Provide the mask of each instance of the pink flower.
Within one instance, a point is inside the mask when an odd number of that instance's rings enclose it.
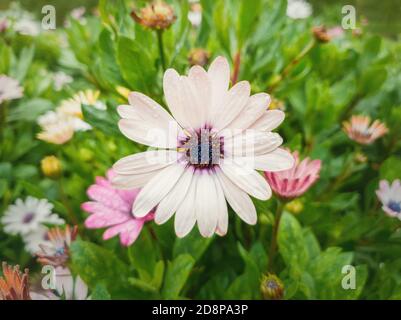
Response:
[[[131,214],[132,206],[140,190],[141,189],[121,190],[112,187],[110,180],[116,175],[111,169],[107,173],[107,178],[101,177],[96,177],[96,183],[90,186],[87,191],[88,197],[94,201],[84,202],[80,208],[92,214],[85,220],[85,226],[92,229],[103,228],[108,228],[103,235],[103,239],[106,240],[118,234],[120,235],[120,241],[122,245],[127,246],[131,245],[137,238],[145,222],[154,219],[153,210],[141,218],[136,218]]]
[[[298,197],[305,193],[314,183],[319,178],[319,174],[321,167],[321,160],[311,160],[307,158],[300,162],[299,155],[296,150],[293,154],[296,162],[292,168],[284,171],[276,172],[265,172],[265,176],[274,192],[281,198],[288,200]]]
[[[382,203],[382,209],[391,217],[398,217],[401,221],[401,183],[399,179],[397,179],[392,182],[391,186],[387,180],[381,180],[380,182],[379,189],[375,192]]]

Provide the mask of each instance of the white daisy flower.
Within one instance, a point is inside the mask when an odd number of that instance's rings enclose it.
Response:
[[[376,192],[379,199],[382,203],[382,209],[391,217],[396,217],[401,220],[401,183],[399,179],[397,179],[392,182],[391,186],[387,180],[381,180],[380,183],[379,188]]]
[[[294,19],[304,19],[309,17],[312,13],[312,8],[311,4],[306,1],[302,0],[288,0],[286,13],[289,18]]]
[[[190,4],[190,9],[188,13],[188,18],[193,27],[199,27],[201,23],[202,19],[202,8],[200,3],[196,1]]]
[[[52,213],[53,205],[45,199],[39,199],[29,196],[25,200],[19,199],[16,200],[15,204],[9,206],[1,219],[1,222],[4,226],[4,231],[7,233],[15,235],[15,234],[26,235],[32,232],[37,231],[45,224],[63,224],[64,220],[60,218],[57,214]]]
[[[41,28],[40,24],[29,16],[25,16],[16,20],[15,24],[14,25],[14,30],[19,33],[23,35],[36,36],[40,33]]]
[[[42,132],[37,134],[37,138],[44,141],[55,144],[63,144],[69,141],[73,136],[75,130],[79,127],[81,120],[64,114],[60,112],[49,111],[38,118],[37,122],[42,127]]]
[[[34,254],[40,251],[41,249],[40,245],[47,245],[47,246],[51,245],[51,243],[48,238],[48,228],[42,225],[40,225],[37,230],[32,231],[27,234],[23,235],[23,240],[25,244],[25,248],[29,253]]]
[[[21,98],[23,95],[23,88],[20,86],[18,81],[12,78],[5,75],[0,75],[0,104],[5,101]]]
[[[165,223],[175,212],[175,232],[180,237],[187,235],[196,223],[203,237],[209,237],[216,233],[220,235],[226,234],[228,225],[228,213],[226,200],[241,219],[250,224],[255,224],[257,220],[256,210],[249,195],[262,200],[270,199],[272,192],[267,182],[257,170],[279,171],[291,168],[295,162],[292,155],[279,147],[283,140],[278,134],[270,132],[284,120],[284,112],[277,110],[266,110],[270,101],[269,94],[261,93],[250,96],[250,84],[246,81],[239,82],[229,89],[230,74],[229,65],[225,58],[219,56],[211,65],[207,73],[201,66],[195,66],[190,69],[188,76],[180,76],[173,68],[165,71],[163,84],[166,101],[172,115],[152,99],[138,92],[132,92],[129,96],[129,105],[118,106],[118,113],[122,118],[119,122],[119,128],[123,134],[133,141],[161,149],[135,154],[119,160],[113,167],[116,173],[113,182],[117,188],[132,188],[143,187],[136,199],[132,209],[133,215],[139,218],[143,217],[156,206],[155,222],[159,224]]]

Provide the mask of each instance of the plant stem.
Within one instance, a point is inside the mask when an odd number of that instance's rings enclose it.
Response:
[[[241,53],[239,49],[238,51],[235,55],[234,60],[234,68],[232,76],[232,85],[236,84],[237,83],[240,69],[241,57]]]
[[[275,219],[272,231],[272,235],[269,253],[268,258],[269,258],[268,269],[269,272],[273,272],[274,264],[274,259],[276,254],[277,248],[277,241],[278,231],[283,211],[285,203],[280,200],[276,200],[278,201],[276,210]]]
[[[7,102],[4,102],[4,103],[0,105],[0,139],[1,143],[3,141],[4,133],[6,127],[7,119],[7,109],[8,107]]]
[[[283,70],[280,75],[278,75],[277,79],[275,79],[273,83],[268,87],[267,92],[273,92],[277,87],[280,82],[285,79],[296,65],[313,49],[316,44],[316,43],[315,39],[312,39],[302,50]]]
[[[159,51],[160,58],[163,71],[163,73],[166,69],[166,66],[164,50],[163,41],[163,30],[158,30],[156,31],[157,35]]]

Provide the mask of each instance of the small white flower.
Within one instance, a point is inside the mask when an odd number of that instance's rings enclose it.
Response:
[[[67,74],[63,72],[59,71],[60,72],[56,72],[53,77],[54,83],[54,87],[56,91],[60,91],[65,85],[72,82],[73,80],[73,78]]]
[[[40,25],[38,22],[27,16],[17,19],[17,20],[14,25],[14,30],[19,33],[23,35],[36,36],[40,33]]]
[[[71,13],[70,14],[73,19],[80,20],[83,18],[86,12],[86,8],[82,6],[75,8],[71,11]]]
[[[392,217],[396,217],[401,220],[401,184],[399,179],[393,181],[391,186],[387,180],[381,180],[380,182],[379,189],[375,192],[382,203],[382,208],[388,215]]]
[[[304,19],[309,17],[312,13],[312,8],[311,4],[304,0],[288,0],[287,6],[287,10],[286,12],[287,16],[293,19]]]
[[[23,88],[20,86],[18,81],[12,78],[5,75],[0,75],[0,104],[4,101],[6,101],[21,98],[23,95]]]
[[[42,225],[40,226],[39,226],[37,230],[31,232],[25,235],[23,235],[23,240],[25,244],[25,249],[32,254],[34,254],[40,251],[40,245],[51,245],[51,243],[48,239],[48,228]]]
[[[199,2],[195,2],[191,3],[189,12],[188,13],[188,18],[191,23],[193,27],[199,27],[201,23],[202,19],[202,8]]]
[[[38,139],[51,143],[58,144],[63,144],[69,141],[73,136],[75,130],[77,126],[77,119],[71,116],[66,115],[60,112],[49,111],[38,118],[38,124],[41,126],[42,130],[37,136]]]
[[[4,232],[15,235],[17,234],[26,235],[31,232],[38,231],[45,224],[63,224],[64,220],[60,218],[57,214],[52,213],[53,205],[45,199],[39,199],[29,196],[24,201],[21,199],[17,199],[15,204],[9,206],[1,220],[1,222],[4,226]]]

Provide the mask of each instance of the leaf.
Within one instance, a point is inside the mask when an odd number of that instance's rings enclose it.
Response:
[[[259,16],[262,2],[261,0],[254,0],[250,1],[241,1],[239,12],[238,23],[237,35],[239,44],[238,45],[239,49],[242,47],[256,25],[258,16]]]
[[[29,46],[31,47],[24,47],[21,51],[19,58],[15,65],[13,65],[10,73],[12,77],[16,79],[21,83],[24,79],[28,71],[28,69],[32,62],[34,55],[35,51],[35,47],[33,46]]]
[[[176,299],[179,297],[180,293],[184,286],[195,263],[195,259],[188,254],[181,254],[172,261],[168,263],[167,270],[163,287],[162,291],[162,295],[164,299]]]
[[[126,280],[128,277],[128,266],[120,260],[113,252],[92,243],[81,240],[76,240],[71,244],[70,248],[73,270],[80,275],[83,280],[91,287],[95,287],[99,281],[103,282],[110,293],[126,286]]]
[[[400,179],[400,172],[399,168],[401,168],[401,158],[395,156],[391,156],[385,160],[380,168],[380,177],[381,179],[385,179],[391,182],[396,179]]]
[[[98,129],[107,135],[119,135],[120,133],[117,124],[118,120],[114,120],[115,117],[117,117],[116,113],[112,114],[112,113],[105,110],[100,110],[91,105],[87,105],[83,104],[82,107],[82,111],[84,116],[84,120],[92,126]]]
[[[94,300],[111,300],[111,297],[105,286],[101,283],[98,283],[92,291],[91,295],[91,299]]]
[[[200,235],[198,231],[194,229],[189,235],[183,238],[177,238],[174,244],[173,253],[173,257],[177,257],[182,254],[189,254],[193,257],[195,261],[199,260],[210,244],[213,240],[213,238],[204,238]]]

